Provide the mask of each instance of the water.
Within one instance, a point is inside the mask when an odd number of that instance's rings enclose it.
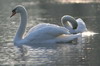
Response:
[[[99,41],[100,39],[99,34],[94,35],[82,40],[82,42],[75,43],[71,43],[63,44],[64,43],[54,45],[47,47],[46,46],[42,47],[31,48],[31,47],[24,46],[25,54],[24,58],[25,60],[26,61],[22,61],[22,57],[20,57],[21,54],[19,50],[16,46],[14,46],[12,41],[13,41],[14,36],[19,25],[19,15],[17,15],[12,18],[10,18],[11,12],[13,8],[17,5],[24,5],[28,11],[29,16],[28,17],[28,24],[26,29],[26,33],[32,26],[34,26],[40,23],[49,23],[56,24],[61,26],[60,20],[63,15],[70,15],[75,17],[76,18],[80,17],[81,18],[85,21],[86,24],[88,29],[93,32],[99,33],[100,29],[99,30],[100,19],[100,15],[99,17],[100,11],[100,4],[98,3],[88,3],[84,4],[64,3],[60,3],[60,0],[59,1],[59,3],[55,1],[50,0],[44,1],[46,0],[27,0],[29,1],[23,0],[24,1],[20,0],[0,0],[0,9],[1,7],[0,14],[0,65],[5,66],[15,66],[13,65],[20,66],[99,66],[100,64],[100,55],[99,51],[100,51],[99,45]],[[87,39],[89,40],[86,40]]]

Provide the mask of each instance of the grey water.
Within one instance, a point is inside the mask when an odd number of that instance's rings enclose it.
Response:
[[[83,42],[73,43],[64,43],[56,44],[51,46],[37,47],[32,48],[28,46],[24,46],[25,53],[24,58],[25,59],[23,62],[21,55],[20,57],[21,52],[19,50],[15,45],[14,47],[13,40],[14,36],[19,25],[19,14],[15,14],[17,15],[11,18],[10,17],[12,9],[17,5],[24,5],[26,8],[28,12],[28,22],[26,30],[26,34],[30,28],[40,23],[47,23],[56,24],[62,26],[60,22],[61,17],[64,15],[70,15],[76,18],[82,18],[85,22],[88,29],[88,30],[93,32],[100,33],[100,3],[96,2],[88,3],[64,3],[56,2],[57,0],[20,0],[0,0],[0,66],[99,66],[100,64],[100,43],[99,45],[100,38],[99,34],[92,36],[89,37],[84,40],[79,39]],[[61,0],[58,0],[59,1]]]

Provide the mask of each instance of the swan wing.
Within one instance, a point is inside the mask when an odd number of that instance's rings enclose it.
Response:
[[[79,39],[77,38],[81,37],[81,33],[77,33],[79,34],[72,34],[68,35],[64,34],[53,39],[47,40],[42,43],[52,43],[50,44],[55,43],[65,43],[73,41],[75,39]]]
[[[41,39],[39,40],[44,40],[51,39],[63,34],[69,34],[68,30],[66,28],[58,26],[59,25],[49,24],[40,24],[42,25],[38,25],[34,27],[32,27],[34,28],[30,30],[28,34],[25,38],[29,40],[34,40],[35,39],[36,40]]]
[[[59,42],[65,42],[74,41],[72,40],[79,38],[77,37],[81,37],[81,33],[77,33],[79,34],[75,34],[65,35],[60,36],[62,37],[57,37],[56,39],[56,43],[57,42],[61,41]]]
[[[33,32],[37,30],[42,29],[44,27],[48,26],[48,22],[47,24],[43,23],[41,24],[39,24],[31,28],[27,34],[28,35]]]

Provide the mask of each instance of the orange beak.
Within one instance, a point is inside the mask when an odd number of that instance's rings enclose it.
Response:
[[[10,18],[16,14],[16,12],[12,12],[12,16],[11,14]]]

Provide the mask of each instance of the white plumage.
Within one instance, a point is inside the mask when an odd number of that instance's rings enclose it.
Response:
[[[36,43],[41,43],[39,44],[44,43],[49,43],[47,44],[51,43],[64,42],[68,42],[73,40],[74,39],[79,37],[80,36],[82,35],[80,34],[73,34],[69,33],[70,31],[70,29],[67,29],[66,25],[65,27],[62,27],[57,25],[45,23],[41,24],[39,24],[30,29],[26,36],[23,38],[23,34],[24,34],[27,21],[27,12],[25,8],[24,7],[24,6],[19,5],[17,6],[12,10],[12,14],[11,17],[15,15],[16,13],[20,13],[21,17],[21,22],[16,34],[15,38],[14,39],[14,43],[16,46],[20,46],[24,44],[30,45],[34,45]],[[76,23],[80,21],[82,21],[78,19],[77,22],[75,21],[71,16],[67,19],[71,19],[66,21],[70,21],[68,22],[73,21],[71,22],[73,26],[73,28],[75,24],[76,25],[78,24]],[[80,26],[75,26],[77,29],[78,31],[79,29],[78,28],[82,27]],[[66,18],[62,19],[64,18],[61,19],[63,20]],[[79,33],[80,31],[77,32]],[[68,27],[70,27],[69,25]]]

